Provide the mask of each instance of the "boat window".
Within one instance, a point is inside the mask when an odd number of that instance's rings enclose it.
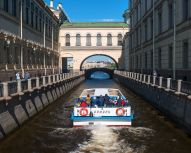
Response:
[[[121,98],[122,94],[118,91],[120,90],[109,89],[108,92],[110,96],[120,96]]]
[[[94,95],[95,91],[95,89],[91,89],[89,90],[84,90],[81,95],[81,97],[86,97],[89,93],[90,97]]]

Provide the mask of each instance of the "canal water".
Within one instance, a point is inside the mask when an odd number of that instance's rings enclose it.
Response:
[[[144,100],[113,80],[98,80],[87,80],[74,89],[65,96],[61,97],[57,102],[52,104],[31,120],[29,121],[14,133],[4,140],[0,142],[0,153],[191,153],[191,139],[172,123],[165,118]],[[111,128],[107,127],[85,128],[72,128],[72,124],[70,120],[70,114],[72,108],[66,107],[66,103],[79,96],[84,88],[103,87],[119,88],[122,92],[130,101],[135,114],[135,118],[133,122],[133,126],[129,128]]]

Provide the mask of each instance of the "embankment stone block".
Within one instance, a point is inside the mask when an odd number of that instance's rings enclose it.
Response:
[[[58,88],[60,89],[60,94],[63,95],[64,93],[63,92],[63,88],[62,87]]]
[[[28,121],[28,117],[22,106],[23,105],[18,105],[14,107],[14,112],[17,119],[20,125],[22,125],[22,123],[26,121],[27,119]]]
[[[52,95],[50,91],[48,91],[47,93],[47,97],[50,104],[51,103],[54,101]]]
[[[24,103],[27,103],[25,105],[28,113],[29,115],[29,117],[31,117],[37,113],[37,111],[34,105],[31,100],[28,100]]]
[[[11,132],[16,128],[18,127],[17,123],[16,122],[9,112],[7,111],[0,114],[0,124],[3,129],[5,133],[5,134],[9,134]]]
[[[59,97],[61,96],[59,89],[60,88],[56,88],[56,92],[58,98]]]
[[[47,100],[46,94],[43,93],[42,96],[42,104],[43,102],[44,106],[46,106],[50,103],[48,103],[48,98]]]
[[[52,93],[54,101],[57,100],[57,95],[54,89],[53,88]]]
[[[4,137],[4,136],[0,130],[0,139],[3,139]]]
[[[42,101],[41,103],[41,101],[39,97],[40,96],[38,96],[34,98],[34,102],[36,106],[38,112],[39,111],[43,109]]]

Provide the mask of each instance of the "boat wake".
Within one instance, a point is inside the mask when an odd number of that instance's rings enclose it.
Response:
[[[120,136],[121,131],[125,131],[131,135],[137,136],[140,137],[145,137],[145,135],[149,136],[149,133],[153,133],[154,132],[150,129],[144,128],[113,128],[102,126],[98,126],[96,127],[91,129],[92,136],[91,137],[89,141],[86,141],[78,145],[80,147],[76,148],[78,149],[69,153],[142,153],[145,151],[146,147],[147,146],[141,145],[138,146],[140,147],[136,147],[132,144],[128,142],[127,141],[126,139]]]

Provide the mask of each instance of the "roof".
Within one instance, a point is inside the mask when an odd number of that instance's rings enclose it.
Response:
[[[104,28],[102,27],[110,28],[108,27],[113,28],[113,27],[115,28],[128,27],[130,26],[126,23],[122,22],[77,22],[69,23],[71,22],[66,22],[62,24],[61,27],[72,28]]]

